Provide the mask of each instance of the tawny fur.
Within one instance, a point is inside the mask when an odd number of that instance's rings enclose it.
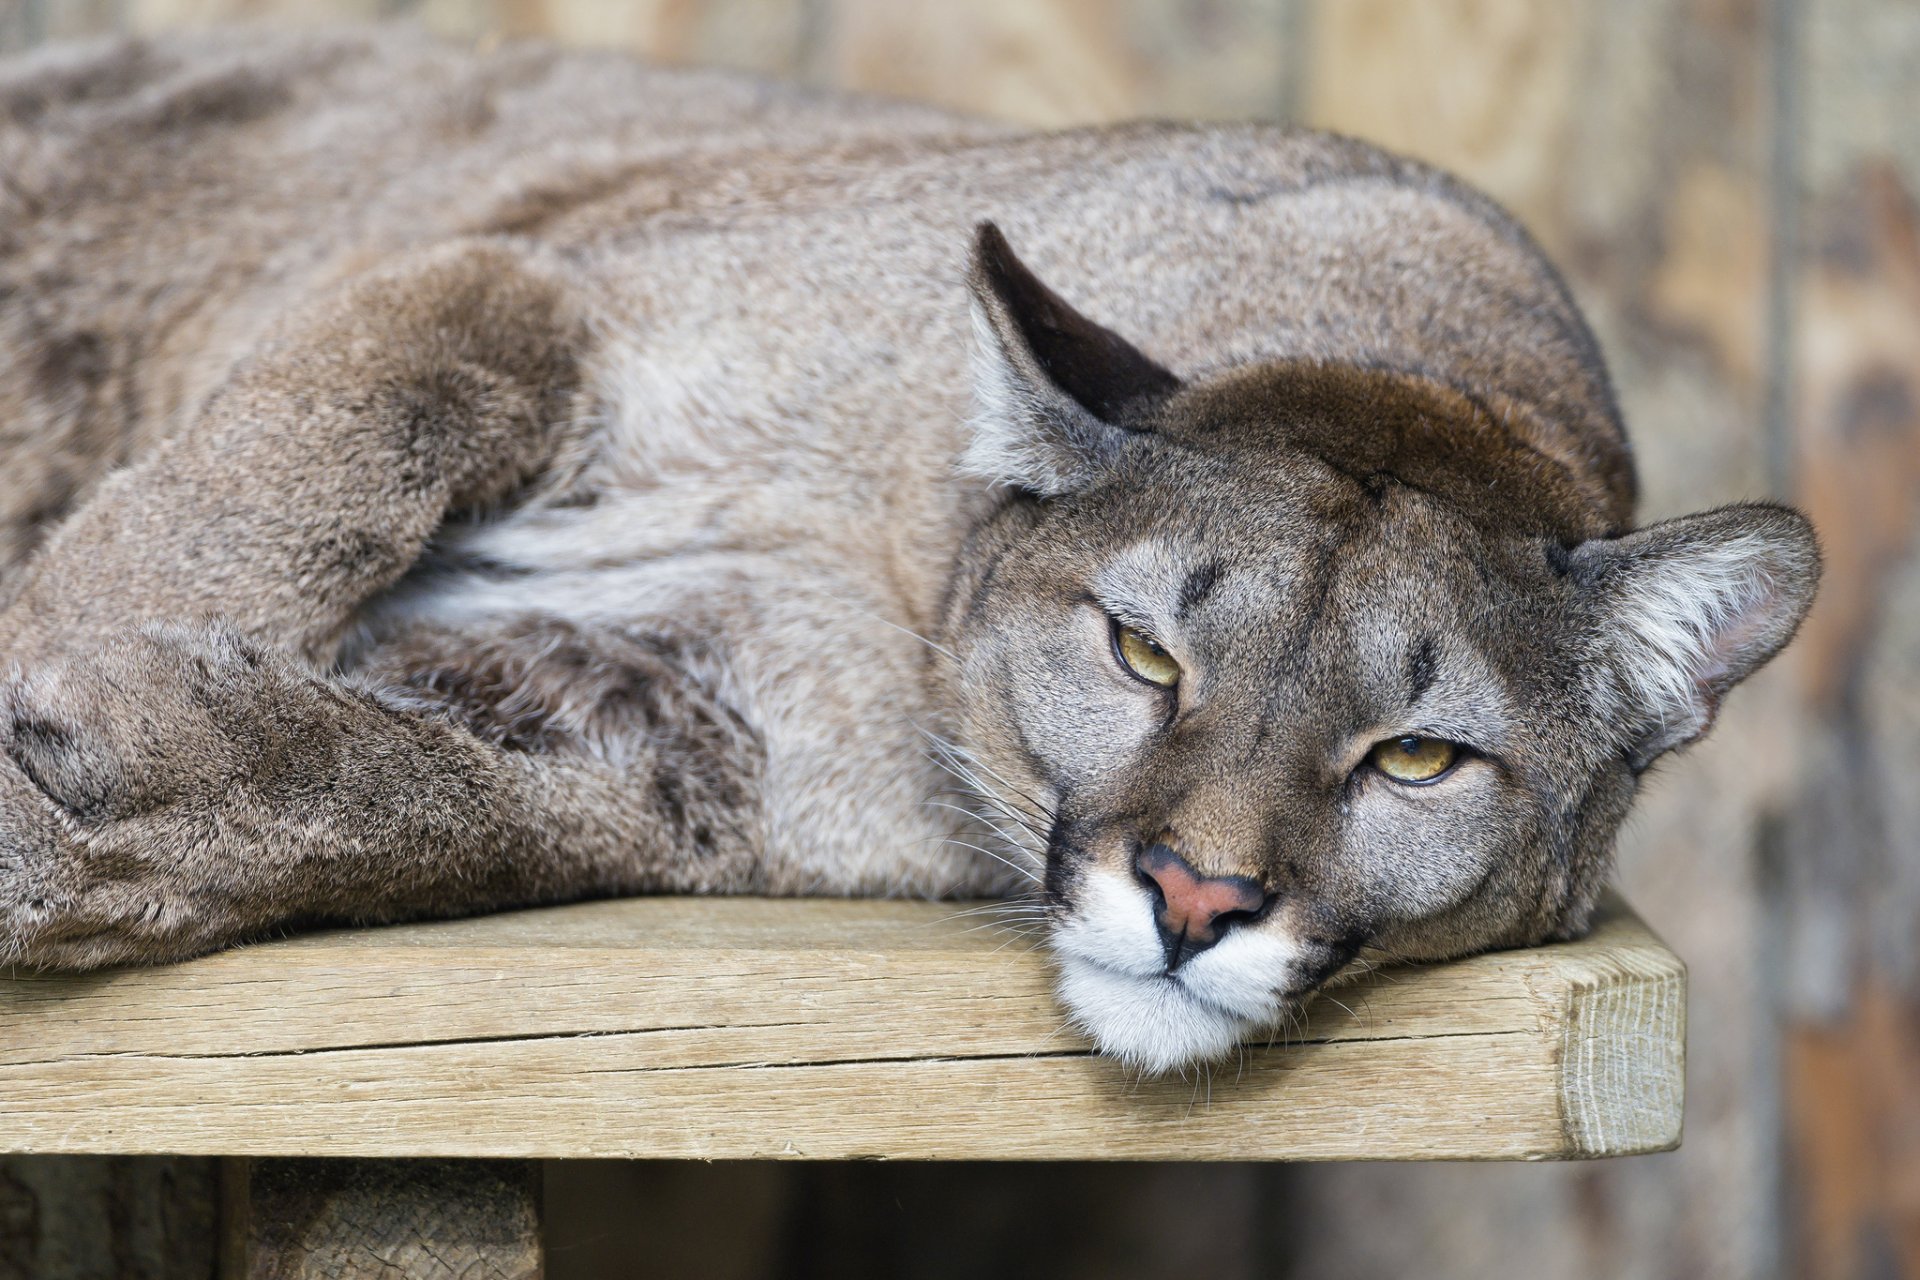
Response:
[[[179,958],[306,920],[379,921],[631,891],[974,894],[1040,880],[1072,1010],[1103,1046],[1156,1069],[1207,1055],[1272,1022],[1365,947],[1427,957],[1534,941],[1582,928],[1641,769],[1705,730],[1721,697],[1790,638],[1818,579],[1811,531],[1784,508],[1741,507],[1632,534],[1632,460],[1594,342],[1550,266],[1497,207],[1443,175],[1350,141],[1281,127],[1142,125],[1036,135],[911,107],[524,45],[481,54],[390,31],[315,37],[232,35],[51,49],[0,65],[0,657],[12,671],[0,711],[0,957],[49,966]],[[1257,879],[1273,908],[1179,972],[1157,972],[1149,891],[1131,872],[1133,849],[1165,838],[1205,873]],[[1480,748],[1445,785],[1403,795],[1360,764],[1374,739],[1441,731]],[[1106,651],[1108,615],[1153,631],[1186,667],[1174,701],[1150,702]]]

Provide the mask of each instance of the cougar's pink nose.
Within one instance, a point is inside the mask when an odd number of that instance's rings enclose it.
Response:
[[[1265,907],[1269,895],[1255,880],[1241,876],[1204,876],[1169,846],[1157,843],[1142,849],[1134,866],[1141,881],[1156,894],[1156,920],[1170,970],[1186,957],[1212,945],[1235,923],[1250,918]]]

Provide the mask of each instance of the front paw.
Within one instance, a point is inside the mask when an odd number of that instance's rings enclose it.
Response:
[[[209,915],[188,891],[169,845],[115,823],[83,827],[8,760],[0,756],[0,966],[24,965],[39,968],[86,969],[119,962],[173,960],[205,950]]]
[[[233,731],[258,696],[260,654],[244,639],[226,630],[155,625],[124,631],[89,651],[52,662],[16,680],[0,696],[0,750],[65,815],[85,829],[218,794],[248,764]]]
[[[251,917],[239,878],[218,854],[227,837],[223,808],[258,765],[244,732],[236,733],[260,698],[262,656],[237,635],[213,629],[151,627],[125,632],[98,647],[39,669],[0,690],[0,962],[64,968],[184,958],[243,935]]]

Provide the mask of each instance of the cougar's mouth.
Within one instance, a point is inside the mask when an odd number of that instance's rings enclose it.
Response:
[[[1059,994],[1071,1017],[1101,1051],[1153,1075],[1225,1056],[1246,1038],[1272,1029],[1304,993],[1298,986],[1301,949],[1277,923],[1235,931],[1207,949],[1170,966],[1155,922],[1150,894],[1138,884],[1113,872],[1094,869],[1079,878],[1075,892],[1057,908],[1049,941],[1060,962]]]

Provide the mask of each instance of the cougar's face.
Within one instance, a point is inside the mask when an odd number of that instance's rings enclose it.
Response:
[[[996,483],[1003,500],[961,553],[944,632],[958,660],[953,696],[979,788],[1011,815],[1003,829],[1044,864],[1039,887],[1066,1007],[1102,1049],[1154,1072],[1209,1058],[1280,1024],[1291,1009],[1370,947],[1390,958],[1438,958],[1554,937],[1583,927],[1639,775],[1656,756],[1705,732],[1724,693],[1785,644],[1811,600],[1819,565],[1806,521],[1779,506],[1731,507],[1621,535],[1574,464],[1547,459],[1471,398],[1395,373],[1308,365],[1241,369],[1189,386],[1040,285],[989,227],[975,248],[978,415],[965,469]]]
[[[1166,448],[1137,472],[1077,496],[1007,513],[996,571],[963,635],[966,736],[1011,804],[1030,806],[1044,835],[1044,895],[1066,1003],[1105,1048],[1155,1070],[1213,1055],[1278,1022],[1293,1005],[1371,945],[1396,955],[1435,956],[1542,937],[1558,924],[1598,863],[1635,784],[1629,760],[1585,725],[1594,712],[1580,681],[1577,603],[1542,542],[1495,545],[1411,489],[1389,483],[1374,493],[1304,458],[1270,458],[1258,465]]]

